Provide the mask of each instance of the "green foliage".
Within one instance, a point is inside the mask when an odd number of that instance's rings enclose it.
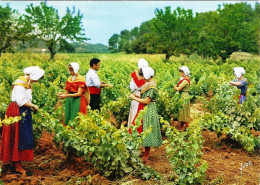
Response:
[[[204,57],[211,57],[216,60],[219,55],[224,62],[231,54],[236,51],[243,51],[251,53],[258,53],[259,49],[258,45],[259,19],[254,13],[253,8],[249,4],[241,2],[242,3],[230,4],[224,4],[222,9],[220,5],[217,11],[213,12],[200,13],[196,15],[195,22],[196,22],[195,26],[197,31],[196,34],[198,34],[198,39],[195,43],[195,47],[197,52]]]
[[[181,54],[185,54],[189,55],[191,52],[191,44],[192,32],[193,14],[191,9],[187,10],[176,7],[178,8],[171,13],[171,7],[167,6],[164,11],[161,9],[156,9],[155,14],[156,18],[154,19],[155,35],[156,33],[155,41],[156,45],[155,46],[157,53],[162,53],[166,54],[166,61],[173,55],[178,56]]]
[[[110,38],[108,42],[109,44],[109,48],[110,52],[114,53],[119,52],[119,47],[118,49],[119,46],[118,45],[120,37],[121,36],[117,34],[113,34],[111,38]]]
[[[34,33],[35,37],[45,42],[48,49],[50,51],[51,57],[50,59],[54,59],[54,55],[59,51],[58,45],[63,43],[67,39],[72,41],[76,40],[77,41],[83,41],[88,39],[84,37],[82,26],[82,22],[83,15],[78,11],[75,15],[75,7],[73,10],[67,9],[66,14],[62,18],[58,15],[58,11],[52,7],[48,6],[45,2],[41,2],[40,5],[35,7],[31,3],[26,9],[27,15],[25,15],[28,20],[34,25]]]
[[[5,114],[6,110],[7,109],[10,97],[9,93],[9,89],[6,88],[9,84],[7,86],[5,82],[2,82],[0,85],[0,91],[1,95],[0,100],[1,103],[0,104],[1,105],[0,108],[0,114],[1,118],[3,118]]]
[[[242,104],[238,104],[238,93],[235,89],[231,88],[228,83],[219,85],[216,93],[214,97],[210,101],[206,103],[206,106],[212,113],[204,116],[203,118],[202,125],[204,128],[216,131],[219,134],[226,134],[231,136],[231,138],[237,141],[248,151],[254,151],[255,147],[259,146],[259,142],[258,142],[256,137],[251,134],[250,129],[254,128],[255,130],[259,130],[260,126],[260,110],[259,108],[260,104],[259,97],[253,95],[254,88],[248,87],[247,100]]]
[[[125,175],[131,173],[142,178],[147,179],[153,177],[160,178],[158,173],[151,169],[143,165],[139,157],[139,147],[149,131],[143,133],[139,135],[136,129],[140,126],[142,117],[145,112],[145,110],[141,112],[139,117],[137,119],[137,125],[132,127],[133,133],[129,134],[128,130],[124,127],[117,129],[104,119],[103,115],[97,111],[93,111],[89,110],[88,115],[79,115],[74,121],[70,122],[68,126],[63,127],[59,120],[52,117],[50,114],[42,110],[34,116],[34,133],[39,135],[42,133],[36,132],[44,129],[50,132],[55,131],[54,141],[59,147],[62,142],[62,148],[65,153],[68,153],[75,150],[78,156],[84,156],[87,161],[91,161],[98,170],[105,176],[113,179],[120,178]],[[62,112],[60,108],[54,112],[54,117],[60,117]]]
[[[172,177],[175,183],[180,184],[202,184],[205,180],[205,173],[207,169],[207,162],[201,160],[203,139],[198,123],[194,120],[186,132],[180,132],[175,128],[170,126],[168,122],[163,120],[161,117],[161,122],[166,130],[166,135],[169,139],[169,141],[165,141],[166,145],[167,143],[166,149],[167,155],[169,159],[171,165],[175,173],[175,177]]]
[[[8,6],[4,7],[0,6],[0,23],[1,27],[0,32],[1,37],[0,38],[0,56],[1,58],[1,53],[5,51],[13,51],[15,44],[16,44],[20,41],[22,41],[26,38],[28,38],[27,34],[32,31],[31,30],[31,26],[26,19],[23,18],[25,17],[19,16],[17,11],[13,10]]]

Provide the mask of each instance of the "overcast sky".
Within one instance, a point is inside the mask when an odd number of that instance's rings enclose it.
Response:
[[[111,36],[116,33],[120,34],[121,31],[125,29],[129,30],[129,31],[135,27],[139,27],[143,21],[147,21],[156,16],[154,12],[156,8],[163,9],[167,6],[171,6],[173,11],[179,6],[186,9],[192,9],[194,14],[197,12],[202,12],[213,11],[217,9],[219,4],[228,3],[236,3],[242,1],[47,1],[47,6],[52,6],[56,9],[58,9],[59,15],[63,16],[68,6],[71,10],[73,6],[80,11],[83,15],[83,24],[85,31],[86,37],[92,39],[87,42],[90,43],[100,43],[108,45],[108,41]],[[34,6],[39,5],[40,1],[0,1],[0,5],[4,7],[8,3],[11,8],[17,10],[21,13],[25,13],[25,8],[33,2]],[[257,1],[247,1],[253,8]]]

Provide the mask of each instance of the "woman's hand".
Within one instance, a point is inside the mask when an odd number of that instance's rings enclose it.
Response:
[[[59,99],[64,99],[68,97],[67,94],[60,93],[58,96]]]
[[[175,91],[177,91],[176,86],[173,87]]]
[[[130,94],[129,97],[130,98],[133,100],[137,97],[133,94]]]
[[[40,109],[39,108],[38,106],[33,104],[34,105],[30,108],[34,109],[32,110],[36,112]]]
[[[111,84],[107,84],[107,87],[111,87],[109,88],[115,87]]]

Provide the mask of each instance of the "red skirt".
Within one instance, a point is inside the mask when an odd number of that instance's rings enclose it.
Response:
[[[79,112],[85,114],[86,116],[87,112],[87,104],[85,99],[83,95],[81,95],[81,99]]]
[[[32,149],[24,150],[20,150],[18,149],[19,143],[19,122],[17,122],[10,125],[3,125],[2,137],[0,149],[0,161],[6,162],[13,161],[11,162],[20,161],[33,161],[34,157],[33,151]],[[19,109],[17,103],[13,102],[8,106],[6,113],[6,117],[11,117],[20,116]]]

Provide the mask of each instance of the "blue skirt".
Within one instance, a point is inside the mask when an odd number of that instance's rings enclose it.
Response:
[[[33,133],[32,120],[31,109],[28,107],[23,106],[19,108],[21,118],[22,118],[19,124],[19,150],[24,150],[33,149],[34,146],[33,141]],[[26,115],[24,116],[23,117],[23,112]]]

